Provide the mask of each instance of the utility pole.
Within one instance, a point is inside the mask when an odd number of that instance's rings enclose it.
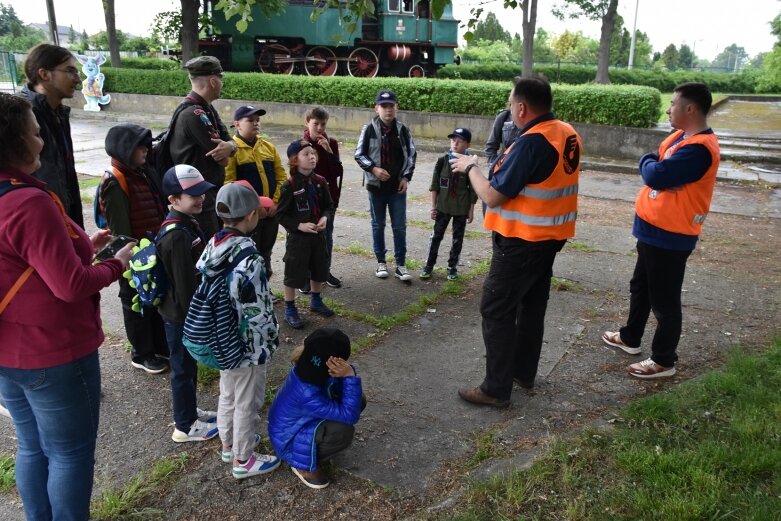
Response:
[[[54,45],[59,45],[59,38],[54,7],[54,0],[46,0],[47,12],[48,16],[49,38],[50,42]]]
[[[636,6],[633,27],[631,37],[630,51],[628,65],[628,69],[633,69],[634,54],[635,50],[636,34],[637,20],[639,5],[639,0],[636,0]]]

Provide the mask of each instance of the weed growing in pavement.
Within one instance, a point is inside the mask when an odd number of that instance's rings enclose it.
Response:
[[[563,291],[578,292],[583,290],[582,286],[576,282],[567,279],[555,277],[552,277],[551,282],[551,288],[556,291]]]
[[[652,396],[631,403],[610,431],[591,429],[573,438],[558,441],[526,471],[518,471],[481,483],[473,483],[451,511],[441,515],[441,519],[756,519],[776,519],[781,509],[781,481],[777,478],[781,459],[781,336],[777,336],[766,353],[752,355],[737,349],[730,353],[726,366]]]
[[[352,217],[368,219],[370,216],[369,212],[365,211],[345,210],[339,208],[338,212],[340,216]]]
[[[583,242],[573,240],[567,242],[568,247],[576,251],[585,252],[594,252],[598,250],[589,245]]]
[[[8,492],[14,488],[16,484],[15,481],[15,460],[13,456],[0,456],[0,492]]]
[[[498,455],[499,450],[495,443],[496,432],[491,430],[482,433],[475,439],[475,452],[467,462],[467,468],[472,469],[482,462]]]
[[[333,251],[337,252],[366,257],[373,258],[375,257],[373,251],[357,242],[352,241],[349,246],[342,246],[334,244]]]
[[[91,512],[91,519],[100,520],[112,520],[134,518],[140,518],[147,519],[155,517],[161,517],[163,513],[153,509],[136,510],[136,506],[148,495],[158,492],[178,474],[184,471],[186,461],[188,457],[186,453],[180,453],[179,455],[163,458],[155,462],[148,471],[143,471],[129,480],[122,490],[107,486],[99,499],[93,501]]]

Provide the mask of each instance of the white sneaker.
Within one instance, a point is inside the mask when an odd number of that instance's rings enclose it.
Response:
[[[0,415],[10,418],[11,418],[10,411],[6,408],[4,400],[1,396],[0,399]]]
[[[408,281],[412,279],[412,276],[408,272],[407,268],[404,266],[397,266],[394,273],[395,277],[402,281]]]
[[[243,479],[273,471],[280,465],[281,461],[278,457],[271,455],[258,454],[253,452],[249,459],[245,463],[241,463],[234,458],[232,473],[233,477],[237,479]]]
[[[218,433],[218,429],[215,423],[207,423],[197,419],[192,425],[189,432],[185,433],[177,428],[176,427],[172,435],[172,441],[179,443],[205,441],[214,438]]]
[[[204,410],[200,408],[197,408],[197,415],[199,420],[205,423],[215,423],[217,418],[217,412],[209,410]]]
[[[222,446],[221,453],[221,460],[225,463],[230,463],[233,461],[232,446]],[[256,433],[255,436],[255,445],[253,449],[256,449],[260,442],[261,438],[260,434]]]
[[[638,363],[632,364],[628,367],[629,373],[633,376],[644,379],[660,378],[673,376],[676,372],[676,368],[674,366],[668,367],[662,366],[653,361],[651,357]]]
[[[377,268],[375,273],[376,277],[384,279],[388,277],[387,263],[382,262],[377,264]]]

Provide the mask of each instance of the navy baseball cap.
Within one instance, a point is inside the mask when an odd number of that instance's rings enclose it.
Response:
[[[251,116],[257,114],[260,116],[266,115],[266,111],[264,109],[256,108],[250,105],[245,106],[240,106],[234,113],[233,117],[233,121],[237,121],[243,118]]]
[[[180,164],[172,167],[165,173],[162,181],[163,191],[166,196],[184,193],[193,196],[199,196],[204,194],[216,186],[206,181],[197,169],[189,165],[184,164]]]
[[[312,143],[306,140],[299,139],[294,141],[288,146],[287,151],[287,157],[290,158],[297,155],[302,149],[308,147],[312,147]]]
[[[379,105],[389,103],[397,104],[398,103],[396,95],[392,90],[382,90],[376,95],[375,104]]]
[[[458,137],[471,144],[472,135],[470,129],[458,127],[450,134],[446,137],[451,138]]]

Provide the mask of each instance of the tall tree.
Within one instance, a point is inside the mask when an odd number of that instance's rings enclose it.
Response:
[[[599,83],[610,83],[609,76],[610,53],[612,36],[616,21],[618,0],[565,0],[565,4],[553,7],[553,13],[561,18],[566,16],[578,18],[583,17],[593,20],[601,20],[601,29],[597,71],[595,81]]]
[[[715,57],[711,65],[713,68],[721,68],[730,71],[736,70],[740,67],[740,63],[744,61],[748,58],[748,54],[743,47],[733,43],[727,47]]]
[[[12,35],[14,37],[21,37],[23,24],[16,14],[13,6],[0,3],[0,36]]]
[[[181,0],[181,20],[182,24],[181,28],[182,62],[185,63],[191,58],[198,54],[198,38],[199,32],[198,25],[200,0]]]
[[[670,70],[675,70],[679,67],[680,54],[677,48],[674,44],[669,44],[662,52],[661,57],[666,67]]]
[[[678,62],[678,66],[682,68],[688,69],[692,68],[695,61],[695,56],[691,48],[686,44],[682,44],[679,50]]]
[[[121,67],[121,60],[119,50],[119,44],[117,39],[117,35],[115,17],[114,0],[102,0],[106,24],[106,30],[110,54],[111,63],[112,67],[118,68]]]
[[[521,73],[522,77],[531,77],[533,73],[534,49],[534,37],[536,24],[537,8],[537,0],[521,0],[520,4],[523,16],[522,23],[522,69]],[[519,4],[514,0],[511,1],[505,0],[505,9],[509,6],[514,8]]]
[[[473,37],[472,41],[482,40],[493,41],[502,41],[509,44],[512,40],[510,33],[504,29],[493,12],[489,12],[485,19],[478,22],[473,31]]]

